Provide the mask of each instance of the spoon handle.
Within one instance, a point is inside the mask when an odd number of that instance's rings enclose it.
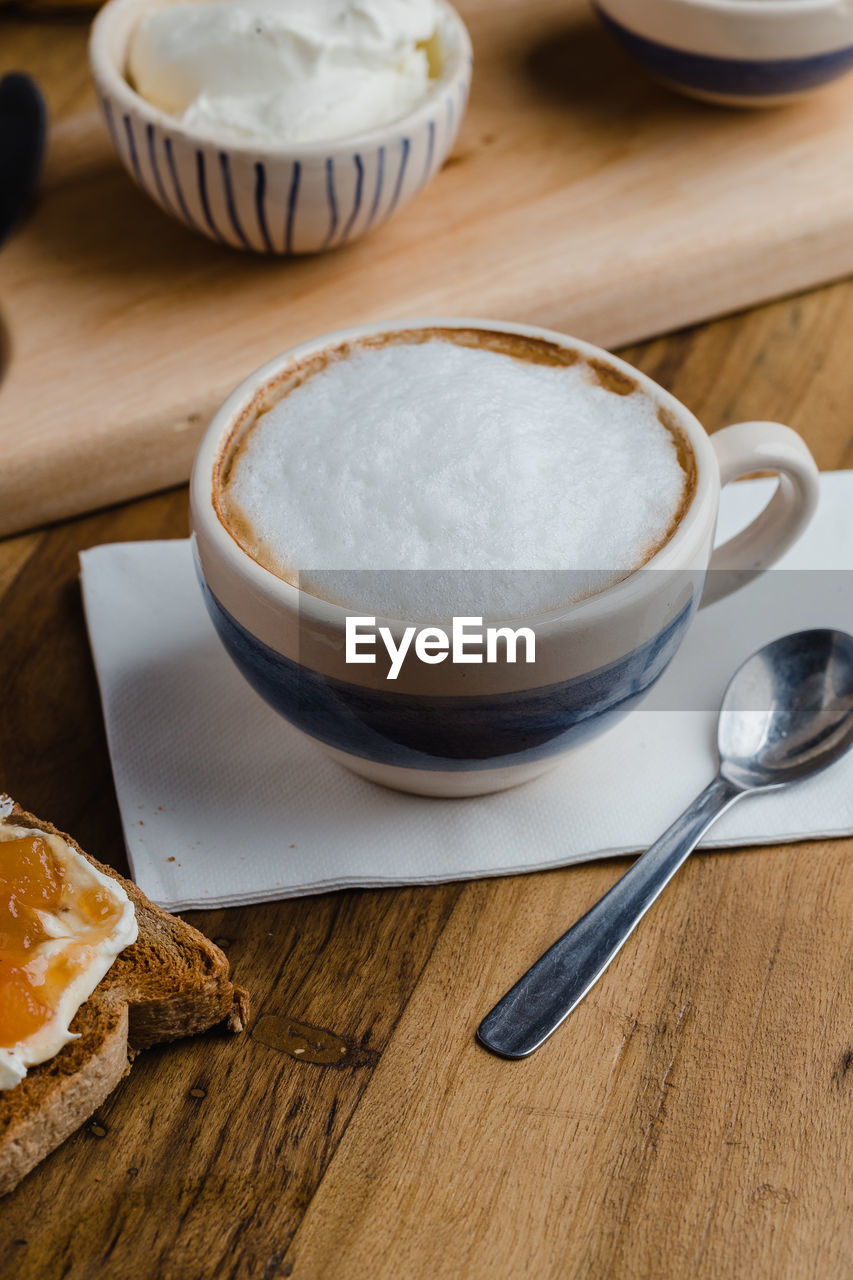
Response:
[[[520,1058],[532,1053],[558,1026],[588,992],[623,945],[629,935],[717,817],[746,792],[719,774],[654,844],[629,869],[604,896],[547,951],[504,996],[479,1025],[477,1037],[484,1046],[505,1057]]]

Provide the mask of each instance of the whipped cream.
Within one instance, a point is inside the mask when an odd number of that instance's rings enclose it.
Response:
[[[206,3],[180,4],[153,11],[140,23],[129,45],[127,76],[142,97],[196,133],[218,140],[270,143],[323,142],[390,123],[412,109],[428,92],[434,63],[438,8],[436,0],[214,0]]]

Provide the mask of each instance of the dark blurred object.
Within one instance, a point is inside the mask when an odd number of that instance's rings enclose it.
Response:
[[[0,0],[0,13],[7,11],[11,14],[26,18],[41,19],[60,19],[66,16],[70,19],[78,19],[82,17],[90,17],[106,0]]]
[[[47,131],[47,109],[41,92],[34,80],[24,73],[12,72],[0,79],[0,245],[4,242],[26,214],[32,202],[43,163]]]

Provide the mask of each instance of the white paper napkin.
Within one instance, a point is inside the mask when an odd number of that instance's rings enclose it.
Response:
[[[753,650],[777,635],[821,625],[853,631],[853,471],[823,475],[819,512],[806,534],[773,572],[699,613],[671,667],[644,704],[618,726],[574,753],[546,777],[501,794],[465,800],[438,800],[400,795],[358,778],[331,761],[262,702],[233,667],[208,621],[186,541],[130,543],[97,547],[81,555],[83,594],[130,864],[136,881],[152,899],[172,909],[231,905],[300,895],[342,887],[422,883],[530,871],[644,848],[655,839],[713,775],[716,708],[732,670]],[[853,833],[853,753],[823,774],[780,793],[745,799],[718,822],[706,844],[713,847],[842,835]],[[741,528],[766,501],[772,479],[731,485],[724,491],[719,537]]]

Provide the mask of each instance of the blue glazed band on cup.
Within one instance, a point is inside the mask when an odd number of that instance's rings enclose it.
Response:
[[[598,18],[630,55],[656,78],[685,93],[729,105],[775,105],[822,86],[853,69],[853,10],[832,0],[592,0]]]
[[[246,679],[271,707],[309,736],[341,752],[395,768],[458,772],[511,767],[544,761],[578,745],[622,719],[660,677],[674,655],[699,601],[694,597],[661,632],[615,662],[563,683],[490,696],[427,697],[366,688],[317,673],[263,643],[230,615],[207,586],[199,572],[205,603],[221,640]]]
[[[794,58],[768,61],[711,57],[680,50],[643,38],[612,19],[600,6],[596,5],[599,18],[627,50],[655,76],[682,88],[728,99],[790,97],[827,83],[853,68],[853,46],[808,58]]]

